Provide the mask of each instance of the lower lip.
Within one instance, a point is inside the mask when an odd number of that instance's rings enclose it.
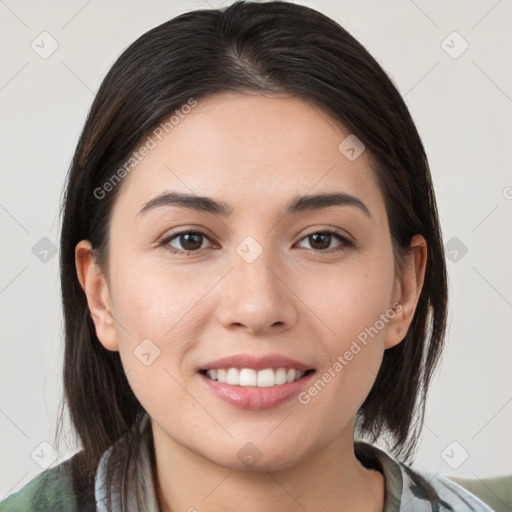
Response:
[[[234,406],[242,409],[253,410],[262,410],[274,408],[296,396],[308,385],[315,372],[311,372],[300,379],[293,382],[271,387],[261,388],[253,386],[238,386],[221,383],[206,376],[200,373],[199,375],[207,386],[209,390],[219,397]]]

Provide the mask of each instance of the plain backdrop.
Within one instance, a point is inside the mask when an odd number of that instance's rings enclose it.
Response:
[[[302,3],[331,16],[366,46],[388,72],[407,102],[429,155],[447,252],[450,284],[450,316],[446,350],[428,399],[426,419],[415,465],[448,474],[476,478],[512,473],[512,335],[512,165],[512,3],[508,0],[455,1],[397,0],[313,0]],[[19,489],[47,466],[69,458],[78,448],[62,446],[60,452],[54,452],[57,409],[61,399],[62,331],[58,268],[59,202],[65,176],[88,110],[103,77],[120,53],[143,32],[187,10],[227,6],[228,1],[131,1],[67,0],[39,2],[0,0],[0,53],[1,162],[0,215],[1,236],[0,297],[1,318],[0,397],[0,498]]]

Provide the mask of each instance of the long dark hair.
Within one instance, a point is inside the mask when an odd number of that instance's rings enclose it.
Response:
[[[123,166],[139,143],[170,114],[188,103],[222,91],[254,91],[269,94],[287,94],[316,104],[364,142],[385,199],[396,267],[400,271],[413,235],[422,234],[428,245],[426,276],[413,321],[402,343],[386,351],[374,385],[358,412],[358,429],[373,441],[385,435],[391,440],[390,449],[396,457],[406,462],[413,453],[422,424],[427,389],[442,349],[446,327],[447,285],[443,246],[432,182],[424,148],[405,103],[390,79],[367,50],[336,22],[309,7],[283,2],[251,3],[240,1],[224,9],[198,10],[185,13],[145,33],[122,53],[103,80],[89,113],[70,168],[62,206],[61,279],[65,329],[64,391],[71,420],[82,446],[74,468],[75,482],[86,493],[92,492],[92,480],[102,452],[126,434],[126,442],[118,458],[125,470],[137,451],[138,428],[145,412],[129,387],[118,353],[105,350],[97,338],[85,296],[76,277],[74,250],[77,243],[85,238],[91,242],[100,265],[104,265],[108,247],[109,218],[122,182],[106,194],[95,193]]]

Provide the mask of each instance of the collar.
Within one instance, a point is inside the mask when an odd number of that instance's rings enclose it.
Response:
[[[377,470],[383,474],[385,483],[385,502],[383,512],[403,511],[430,512],[433,504],[439,505],[439,497],[424,476],[397,462],[386,453],[373,445],[360,441],[354,441],[354,448],[355,455],[362,465],[370,469]],[[140,425],[141,440],[137,467],[133,469],[133,461],[127,486],[129,491],[128,502],[128,509],[144,512],[159,512],[151,461],[150,455],[151,445],[150,441],[151,429],[151,423],[147,412]],[[121,497],[120,490],[124,484],[114,463],[114,474],[109,486],[107,479],[107,467],[113,448],[121,441],[117,441],[101,457],[95,479],[95,497],[98,512],[121,512]],[[137,504],[137,496],[141,497],[142,506]],[[440,506],[439,510],[448,510]],[[434,477],[430,483],[436,482]]]
[[[151,423],[147,413],[140,424],[141,441],[137,467],[129,473],[132,479],[126,484],[129,491],[128,504],[128,510],[138,510],[142,512],[159,512],[150,458],[150,441]],[[101,457],[95,479],[95,496],[98,512],[122,512],[120,491],[123,483],[116,473],[109,486],[107,480],[107,465],[115,443]],[[142,497],[142,508],[137,503],[137,495]]]

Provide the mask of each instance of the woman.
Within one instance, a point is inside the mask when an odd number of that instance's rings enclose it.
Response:
[[[478,499],[447,478],[415,472],[408,465],[421,427],[426,393],[442,348],[446,323],[447,289],[443,247],[431,177],[422,144],[406,106],[388,77],[366,50],[335,22],[308,7],[278,2],[262,4],[238,2],[224,10],[201,10],[184,14],[144,34],[121,55],[101,85],[79,141],[69,174],[64,204],[61,243],[61,279],[66,331],[64,381],[67,406],[84,450],[57,467],[45,472],[1,505],[3,510],[203,510],[296,511],[491,510]],[[393,458],[370,444],[354,441],[354,426],[371,441],[387,438]]]

